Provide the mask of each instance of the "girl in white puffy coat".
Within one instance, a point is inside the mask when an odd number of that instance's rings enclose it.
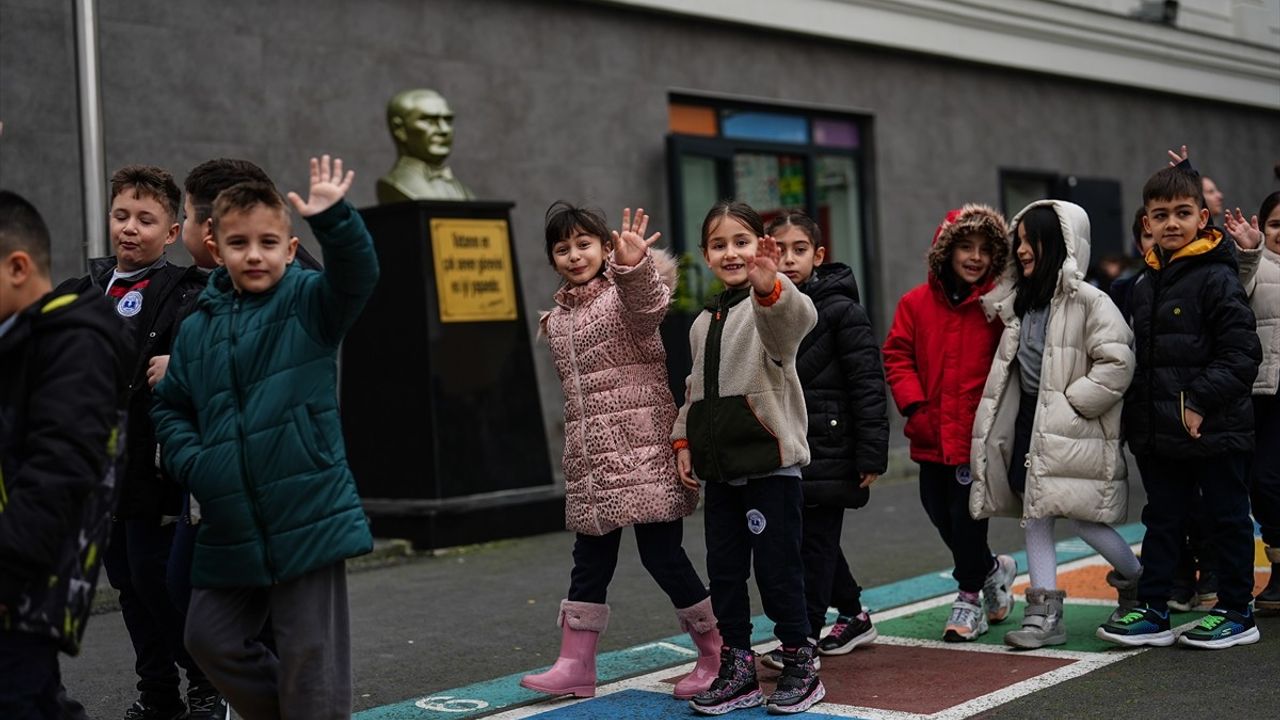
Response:
[[[1064,592],[1056,588],[1056,556],[1053,535],[1056,518],[1071,518],[1075,532],[1114,566],[1107,580],[1121,591],[1121,607],[1132,601],[1141,567],[1127,543],[1109,524],[1124,520],[1127,514],[1127,469],[1120,445],[1121,401],[1134,375],[1133,335],[1123,316],[1104,292],[1083,281],[1089,258],[1089,220],[1082,207],[1066,202],[1043,199],[1028,206],[1012,220],[1016,255],[1004,281],[1015,285],[1015,294],[992,293],[985,309],[1003,319],[1005,326],[975,419],[971,457],[973,478],[969,509],[975,518],[1002,516],[1023,518],[1031,583],[1022,628],[1005,634],[1006,644],[1024,649],[1066,643],[1062,619]]]

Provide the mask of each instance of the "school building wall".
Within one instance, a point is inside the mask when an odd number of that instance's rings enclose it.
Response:
[[[1197,166],[1215,178],[1230,203],[1252,211],[1277,184],[1271,167],[1280,159],[1280,111],[1254,105],[1238,105],[956,60],[616,3],[518,0],[391,0],[355,3],[333,0],[263,3],[240,0],[219,3],[99,2],[102,87],[107,171],[128,163],[158,163],[180,180],[193,165],[215,156],[245,157],[261,164],[284,190],[305,190],[307,157],[323,151],[340,156],[359,174],[350,198],[358,207],[374,203],[374,183],[396,157],[384,124],[385,101],[401,88],[430,87],[442,92],[457,115],[452,168],[479,198],[514,200],[513,230],[529,327],[550,303],[558,279],[546,264],[541,235],[545,207],[561,198],[602,207],[614,222],[621,207],[643,205],[663,230],[669,216],[664,144],[669,93],[710,94],[846,109],[871,116],[873,140],[869,194],[877,285],[875,322],[882,336],[898,297],[924,278],[924,256],[935,225],[947,209],[973,200],[999,206],[999,168],[1031,169],[1120,180],[1128,208],[1136,207],[1144,178],[1165,163],[1165,149],[1187,143]],[[82,228],[73,26],[69,3],[0,0],[0,185],[24,193],[45,212],[55,237],[54,270],[58,278],[81,272]],[[560,388],[544,345],[534,346],[542,401],[557,475],[562,416]]]

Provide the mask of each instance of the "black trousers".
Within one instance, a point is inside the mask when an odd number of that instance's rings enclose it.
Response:
[[[861,588],[852,575],[840,545],[845,507],[805,506],[802,513],[803,529],[801,551],[803,560],[806,609],[811,633],[818,634],[825,623],[827,608],[834,606],[841,615],[853,616],[861,612]]]
[[[158,518],[119,520],[113,523],[111,540],[103,559],[110,585],[119,591],[122,616],[135,650],[139,692],[150,702],[168,704],[180,698],[179,664],[186,672],[189,684],[205,682],[204,674],[190,657],[183,645],[184,612],[179,612],[171,596],[166,582],[167,568],[176,525],[161,526]]]
[[[1199,509],[1202,504],[1202,489],[1197,486],[1194,490],[1192,509],[1187,515],[1171,585],[1175,589],[1181,588],[1194,592],[1197,584],[1197,568],[1201,574],[1217,573],[1217,564],[1210,531],[1203,513]],[[1148,466],[1148,456],[1135,456],[1135,461],[1140,473],[1144,478],[1159,471]]]
[[[803,503],[799,477],[772,476],[749,480],[741,487],[712,481],[706,485],[705,524],[708,569],[712,602],[721,635],[726,645],[740,649],[749,649],[752,628],[750,604],[747,583],[754,563],[757,584],[765,613],[775,623],[774,634],[785,646],[797,647],[808,642],[810,631],[805,605],[804,571],[801,551]]]
[[[1147,503],[1141,516],[1147,530],[1142,545],[1143,572],[1138,593],[1139,600],[1159,610],[1165,610],[1170,595],[1189,516],[1196,512],[1201,515],[1216,553],[1219,583],[1217,608],[1245,612],[1252,600],[1253,576],[1253,534],[1247,478],[1249,456],[1245,453],[1230,453],[1203,459],[1170,459],[1148,455],[1141,458]]]
[[[953,576],[963,592],[979,593],[995,561],[987,543],[988,520],[974,520],[968,510],[969,492],[971,482],[967,466],[950,466],[926,462],[920,464],[920,496],[924,509],[953,556],[954,567]]]
[[[698,576],[682,546],[683,519],[668,522],[637,524],[634,528],[641,563],[671,600],[675,608],[684,608],[694,605],[708,597],[708,590]],[[616,568],[619,547],[623,529],[619,528],[602,536],[577,534],[573,552],[574,564],[567,598],[572,601],[594,603],[605,603],[607,591]]]
[[[8,720],[55,720],[63,717],[59,694],[61,687],[57,645],[53,639],[28,633],[0,631],[0,716]]]
[[[1280,395],[1260,396],[1256,394],[1253,398],[1257,444],[1251,466],[1250,478],[1254,517],[1260,526],[1263,540],[1270,547],[1280,548]]]

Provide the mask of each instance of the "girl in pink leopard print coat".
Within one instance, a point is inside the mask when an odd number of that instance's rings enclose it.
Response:
[[[588,697],[595,695],[595,646],[608,621],[607,590],[615,569],[622,529],[633,525],[641,562],[672,601],[682,628],[689,632],[700,654],[692,672],[675,686],[674,696],[685,700],[706,689],[718,673],[721,642],[706,587],[682,548],[683,518],[692,512],[698,500],[698,483],[681,484],[669,438],[677,413],[669,388],[659,327],[672,297],[676,266],[670,256],[650,248],[661,234],[644,237],[648,222],[643,210],[624,210],[621,231],[610,232],[602,216],[560,201],[547,210],[546,249],[549,261],[565,281],[555,296],[556,307],[541,317],[540,328],[550,346],[565,396],[565,444],[563,458],[566,492],[566,526],[576,532],[570,588],[558,615],[563,637],[559,658],[549,671],[524,677],[520,685],[540,692]]]

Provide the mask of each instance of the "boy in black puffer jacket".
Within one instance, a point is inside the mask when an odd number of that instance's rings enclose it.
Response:
[[[1099,638],[1120,644],[1168,646],[1174,643],[1167,605],[1187,518],[1193,511],[1201,513],[1217,555],[1219,579],[1218,604],[1197,627],[1175,639],[1190,646],[1217,649],[1255,642],[1260,638],[1251,610],[1253,578],[1253,535],[1247,479],[1248,460],[1255,444],[1251,390],[1262,356],[1253,313],[1237,275],[1237,263],[1229,240],[1209,224],[1198,177],[1174,166],[1155,173],[1144,186],[1145,224],[1157,243],[1146,256],[1146,280],[1135,283],[1131,303],[1138,366],[1123,412],[1128,444],[1141,464],[1148,503],[1144,509],[1143,573],[1138,589],[1138,608],[1098,628]]]
[[[804,391],[809,420],[807,437],[811,454],[811,463],[802,469],[804,499],[802,553],[805,570],[806,607],[815,637],[825,624],[827,607],[835,606],[840,614],[832,631],[818,643],[819,654],[842,655],[877,638],[877,632],[861,606],[860,591],[839,545],[845,509],[863,507],[869,500],[869,487],[887,468],[888,425],[884,373],[879,346],[864,308],[860,305],[857,284],[851,269],[844,264],[822,264],[825,254],[818,225],[801,211],[791,211],[773,220],[768,229],[783,250],[779,269],[812,299],[818,312],[818,323],[799,346],[796,366]],[[761,661],[766,665],[780,669],[782,661],[770,654]]]
[[[61,694],[58,651],[74,655],[79,651],[98,576],[102,549],[109,532],[119,454],[119,434],[125,382],[121,322],[101,293],[73,294],[51,293],[49,230],[34,207],[14,193],[0,190],[0,718],[84,717],[81,708]]]

